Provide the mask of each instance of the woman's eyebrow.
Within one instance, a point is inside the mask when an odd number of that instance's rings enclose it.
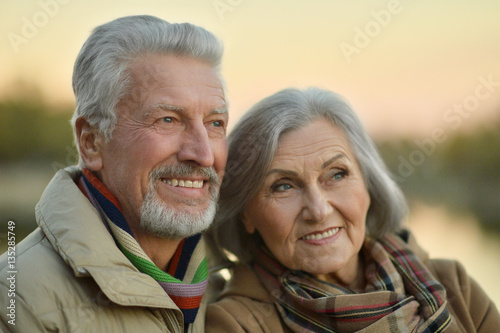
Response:
[[[331,164],[337,160],[341,158],[346,158],[348,161],[349,159],[345,154],[341,153],[339,153],[322,164],[322,169],[326,168],[327,167]]]
[[[267,177],[269,175],[273,173],[278,173],[283,175],[287,175],[293,177],[298,177],[298,173],[294,171],[283,169],[273,169],[269,171],[268,171],[265,176]]]
[[[267,172],[265,176],[267,177],[269,175],[273,173],[277,173],[294,177],[298,177],[298,173],[294,171],[283,169],[272,169]],[[349,159],[345,154],[341,153],[339,153],[322,164],[322,168],[324,169],[337,160],[343,158]]]

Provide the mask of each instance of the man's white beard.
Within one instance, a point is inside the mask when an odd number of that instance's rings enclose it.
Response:
[[[170,239],[182,239],[204,231],[209,228],[214,219],[217,208],[218,192],[219,182],[218,177],[214,170],[210,168],[195,168],[184,165],[175,167],[169,166],[155,169],[151,174],[148,191],[144,199],[141,209],[141,214],[140,225],[142,229],[150,234],[163,238]],[[207,208],[203,210],[196,209],[197,202],[185,202],[186,206],[193,206],[194,212],[179,211],[167,206],[159,197],[156,187],[157,182],[162,177],[167,176],[170,178],[180,178],[201,173],[196,170],[209,177],[206,186],[209,186],[210,194],[209,202]]]

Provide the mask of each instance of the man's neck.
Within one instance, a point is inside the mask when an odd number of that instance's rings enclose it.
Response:
[[[159,237],[146,234],[140,232],[136,233],[135,230],[132,230],[134,236],[141,247],[144,251],[157,267],[163,271],[166,271],[169,263],[173,256],[181,240],[164,239]]]

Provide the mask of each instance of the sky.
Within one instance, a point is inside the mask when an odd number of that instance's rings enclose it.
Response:
[[[133,1],[27,0],[19,1],[1,0],[0,23],[0,98],[16,94],[20,86],[38,87],[44,99],[50,103],[74,104],[71,81],[73,63],[82,45],[94,27],[118,17],[139,14],[154,15],[171,22],[191,22],[210,30],[224,42],[225,50],[222,71],[227,87],[227,94],[230,104],[230,128],[247,109],[259,100],[284,88],[318,86],[340,93],[350,102],[372,136],[380,138],[407,135],[430,137],[437,127],[447,131],[466,130],[487,123],[500,116],[500,1],[445,0],[439,1],[415,0],[360,0],[356,1],[324,0],[299,1],[295,0],[154,0]]]

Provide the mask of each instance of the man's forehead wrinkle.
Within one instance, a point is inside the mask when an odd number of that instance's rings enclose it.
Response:
[[[187,82],[179,81],[179,77],[172,73],[170,69],[162,66],[157,68],[151,68],[148,66],[139,66],[137,67],[130,67],[129,69],[131,76],[135,81],[137,83],[142,86],[157,86],[160,80],[159,77],[165,76],[168,80],[161,85],[164,87],[168,87],[179,88],[193,86],[193,81],[196,86],[224,90],[222,83],[219,78],[207,80],[194,73],[191,76]],[[173,78],[170,80],[167,78]]]
[[[219,85],[215,83],[213,84],[202,83],[194,84],[190,82],[184,84],[179,82],[169,82],[160,86],[157,82],[158,82],[158,80],[150,79],[142,77],[144,78],[140,80],[136,80],[136,84],[137,82],[139,87],[140,86],[145,88],[149,87],[170,88],[181,88],[192,87],[207,88],[220,90],[224,91],[222,85]]]
[[[179,82],[179,80],[175,80],[176,81],[172,82],[169,81],[165,83],[165,86],[172,87],[188,87],[195,86],[204,87],[223,90],[223,88],[222,84],[217,80],[209,80],[212,82],[206,82],[208,81],[202,82],[194,82],[190,80],[186,83],[182,82]],[[146,77],[145,81],[148,81]]]
[[[158,104],[152,107],[151,109],[153,110],[157,109],[170,111],[185,112],[186,108],[185,107],[167,104],[162,103],[158,103]],[[221,106],[213,108],[210,113],[228,113],[228,107],[224,104],[221,105]]]

